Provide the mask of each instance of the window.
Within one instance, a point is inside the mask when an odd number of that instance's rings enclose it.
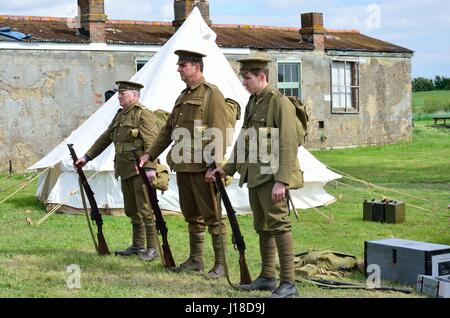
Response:
[[[301,90],[301,64],[298,62],[278,62],[278,88],[284,95],[289,96],[296,96],[301,98],[302,93]]]
[[[332,96],[332,112],[359,112],[359,65],[357,62],[343,61],[333,61],[332,64],[331,76]]]
[[[149,60],[147,59],[136,59],[136,72],[138,72]]]

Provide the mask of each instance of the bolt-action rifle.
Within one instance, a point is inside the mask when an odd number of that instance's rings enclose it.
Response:
[[[245,250],[246,248],[243,236],[242,236],[238,222],[236,217],[236,213],[232,206],[219,172],[214,175],[216,179],[215,184],[223,202],[226,210],[232,231],[232,242],[235,247],[239,252],[240,281],[240,284],[251,284],[252,282],[251,276],[249,272],[245,257]],[[216,165],[214,162],[211,165],[212,170],[216,168]]]
[[[140,159],[137,153],[136,149],[131,149],[135,163],[140,175],[141,176],[146,187],[148,193],[148,197],[155,217],[155,223],[157,232],[161,235],[162,239],[162,248],[164,256],[165,264],[164,264],[166,268],[174,268],[176,267],[169,244],[168,239],[168,229],[165,222],[160,208],[158,202],[156,190],[152,187],[143,167],[140,167]]]
[[[99,211],[93,192],[81,167],[75,164],[78,158],[73,148],[73,144],[67,144],[69,150],[74,163],[75,168],[79,178],[82,188],[80,191],[84,190],[88,199],[91,209],[90,216],[92,221],[94,221],[97,227],[97,233],[98,247],[98,251],[99,255],[106,255],[110,254],[107,244],[102,231],[103,221],[101,214]],[[83,196],[83,192],[79,194]]]

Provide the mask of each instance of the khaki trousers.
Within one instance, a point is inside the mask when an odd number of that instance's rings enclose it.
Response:
[[[250,204],[254,217],[254,227],[257,233],[260,234],[264,232],[268,232],[272,234],[287,232],[291,230],[291,222],[288,213],[288,208],[286,199],[277,203],[273,203],[271,197],[272,189],[274,185],[274,181],[270,181],[249,189],[249,198]]]
[[[205,172],[177,172],[177,182],[179,193],[180,208],[185,219],[188,224],[189,233],[198,233],[205,232],[206,226],[208,227],[208,231],[211,235],[215,235],[219,234],[219,222],[218,217],[213,209],[212,198],[209,184],[205,180]],[[222,234],[226,234],[226,227],[224,222],[224,218],[221,217],[222,227]]]
[[[146,198],[146,193],[144,192],[142,176],[138,175],[121,181],[121,186],[123,195],[124,203],[124,208],[126,216],[131,218],[131,224],[141,225],[139,224],[152,225],[153,223],[153,214],[150,206]]]

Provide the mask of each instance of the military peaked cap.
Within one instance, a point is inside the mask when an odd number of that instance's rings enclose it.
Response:
[[[266,67],[267,67],[269,62],[272,62],[272,59],[264,57],[249,57],[251,58],[246,58],[238,60],[236,61],[240,63],[241,63],[240,72],[241,75],[244,75],[248,72],[254,70],[260,70]]]
[[[207,56],[203,53],[185,50],[176,50],[174,53],[179,56],[178,62],[177,63],[178,65],[183,63],[190,62],[202,62],[202,59]]]
[[[119,91],[132,90],[139,91],[144,87],[142,84],[134,82],[126,81],[116,81],[116,85],[118,85],[118,89]]]

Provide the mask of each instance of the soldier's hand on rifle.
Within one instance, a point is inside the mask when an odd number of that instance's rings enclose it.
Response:
[[[205,177],[207,183],[208,182],[215,182],[216,178],[215,176],[218,172],[220,174],[221,178],[225,178],[228,174],[221,168],[217,168],[213,170],[208,170]],[[211,173],[208,173],[209,172]]]
[[[213,169],[208,169],[206,172],[205,177],[205,181],[208,183],[214,182],[215,180],[215,178],[213,174]]]
[[[275,203],[279,202],[285,199],[285,197],[286,187],[284,183],[277,181],[276,181],[273,187],[272,192],[272,201]]]
[[[87,162],[86,158],[84,157],[82,157],[78,159],[75,163],[75,168],[81,168],[85,166]]]
[[[150,157],[151,156],[147,153],[144,153],[140,158],[140,167],[142,167],[149,161]]]
[[[150,182],[151,184],[156,178],[156,171],[152,169],[150,169],[145,171],[146,173],[146,175]]]

